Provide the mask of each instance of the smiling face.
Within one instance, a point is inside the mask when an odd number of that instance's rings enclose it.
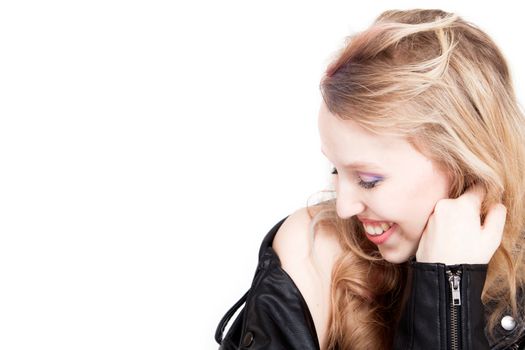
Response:
[[[366,224],[367,231],[375,234],[367,234],[368,239],[375,243],[384,259],[393,263],[405,262],[411,255],[415,255],[420,238],[437,201],[448,197],[450,183],[446,173],[439,169],[436,164],[422,154],[403,138],[375,135],[350,120],[343,120],[330,113],[322,101],[318,121],[322,150],[337,172],[334,176],[334,182],[337,195],[336,213],[343,219],[356,215],[361,222]],[[387,229],[392,222],[392,228],[381,234],[382,229]]]

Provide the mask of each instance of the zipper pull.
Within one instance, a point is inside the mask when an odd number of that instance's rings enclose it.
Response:
[[[452,304],[453,306],[457,306],[461,305],[461,296],[460,287],[461,275],[461,271],[457,271],[457,275],[452,273],[453,272],[447,271],[448,276],[449,274],[449,279],[448,279],[450,284],[452,295]]]

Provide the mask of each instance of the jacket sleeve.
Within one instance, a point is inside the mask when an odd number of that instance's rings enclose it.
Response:
[[[215,338],[220,345],[219,350],[239,350],[243,349],[258,350],[319,350],[318,338],[313,320],[305,300],[289,275],[282,269],[273,249],[269,248],[262,257],[250,289],[226,314],[217,327]],[[223,339],[222,335],[227,323],[236,311],[244,302],[245,305]]]
[[[440,263],[418,263],[413,257],[409,262],[408,281],[403,309],[396,331],[394,339],[394,350],[426,349],[431,350],[447,350],[451,349],[474,350],[480,350],[489,349],[489,344],[484,332],[484,309],[481,299],[481,294],[485,281],[488,264],[480,264],[445,265]]]
[[[241,349],[302,350],[319,350],[315,327],[306,302],[289,276],[278,265],[266,271],[260,282],[249,297],[246,306]]]

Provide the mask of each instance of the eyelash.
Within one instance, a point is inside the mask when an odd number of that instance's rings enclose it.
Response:
[[[366,182],[361,179],[358,181],[358,185],[364,188],[365,189],[372,189],[377,186],[377,184],[382,180],[377,180],[369,182]],[[331,174],[336,175],[338,174],[337,169],[334,167],[332,170]]]

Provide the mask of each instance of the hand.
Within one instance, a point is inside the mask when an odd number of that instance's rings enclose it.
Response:
[[[460,264],[487,264],[500,244],[506,219],[506,207],[501,203],[497,203],[490,208],[487,214],[483,225],[481,225],[480,209],[485,193],[484,187],[476,184],[465,191],[462,195],[455,199],[442,199],[437,202],[424,230],[416,254],[416,262],[443,263],[447,265]]]

